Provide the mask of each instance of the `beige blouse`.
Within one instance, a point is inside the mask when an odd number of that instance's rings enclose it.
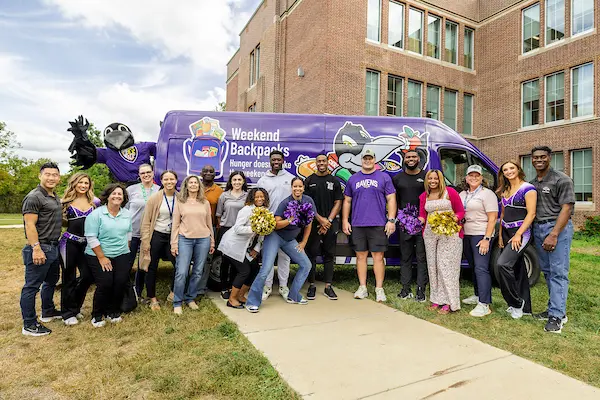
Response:
[[[214,247],[214,238],[210,203],[206,200],[201,203],[196,203],[192,204],[189,202],[183,203],[177,200],[173,214],[171,237],[171,244],[172,248],[178,248],[178,236],[181,235],[188,239],[193,239],[210,237],[211,247]]]

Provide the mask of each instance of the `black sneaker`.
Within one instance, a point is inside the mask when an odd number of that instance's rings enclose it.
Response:
[[[426,301],[425,290],[424,288],[420,287],[417,288],[416,301],[419,302],[424,302]]]
[[[22,334],[28,336],[42,336],[50,334],[52,331],[36,321],[35,323],[28,326],[22,328]]]
[[[548,321],[549,317],[548,311],[543,311],[545,312],[534,314],[532,315],[534,319],[545,321]]]
[[[51,322],[53,320],[57,319],[61,319],[62,321],[62,316],[60,311],[59,311],[55,309],[51,311],[45,314],[44,313],[40,319],[40,321],[41,321],[45,323]]]
[[[229,291],[231,290],[225,290],[221,291],[221,298],[225,301],[229,300],[231,292]]]
[[[312,285],[310,285],[307,291],[307,296],[305,297],[309,300],[314,300],[316,297],[316,286]]]
[[[404,300],[406,300],[410,299],[414,297],[411,290],[408,288],[403,288],[399,294],[398,293],[398,297]]]
[[[562,320],[558,317],[550,316],[546,325],[543,329],[547,332],[556,333],[561,333],[563,324]]]
[[[332,300],[336,300],[338,299],[337,295],[333,289],[333,287],[331,286],[329,286],[324,289],[324,294],[328,299]]]

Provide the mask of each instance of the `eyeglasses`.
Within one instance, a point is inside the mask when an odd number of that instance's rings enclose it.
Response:
[[[152,174],[152,171],[148,171],[144,172],[140,172],[139,175],[143,175]]]

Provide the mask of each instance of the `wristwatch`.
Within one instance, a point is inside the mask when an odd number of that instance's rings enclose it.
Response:
[[[482,239],[489,241],[491,241],[493,237],[489,236],[484,236],[484,238]]]
[[[38,242],[36,242],[32,245],[30,246],[33,248],[34,248],[39,245],[40,245],[40,244],[39,240]]]
[[[387,222],[390,222],[394,224],[398,221],[397,220],[396,218],[389,218],[388,217]]]
[[[332,218],[328,218],[328,220],[331,224],[333,221],[333,219]]]

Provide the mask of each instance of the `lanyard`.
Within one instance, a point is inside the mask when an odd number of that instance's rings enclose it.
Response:
[[[169,203],[166,194],[163,192],[164,199],[168,208],[169,214],[170,214],[170,218],[172,219],[174,207],[175,201],[175,196],[173,195],[172,201],[172,205],[169,205]]]
[[[466,210],[468,202],[471,201],[482,188],[482,185],[479,185],[477,189],[470,195],[470,192],[467,190],[465,198],[463,202],[464,209]]]
[[[143,185],[144,184],[139,184],[141,185],[141,189],[142,193],[145,203],[147,203],[148,197],[148,193],[146,193],[146,191]],[[152,186],[149,191],[149,194],[152,194]]]

